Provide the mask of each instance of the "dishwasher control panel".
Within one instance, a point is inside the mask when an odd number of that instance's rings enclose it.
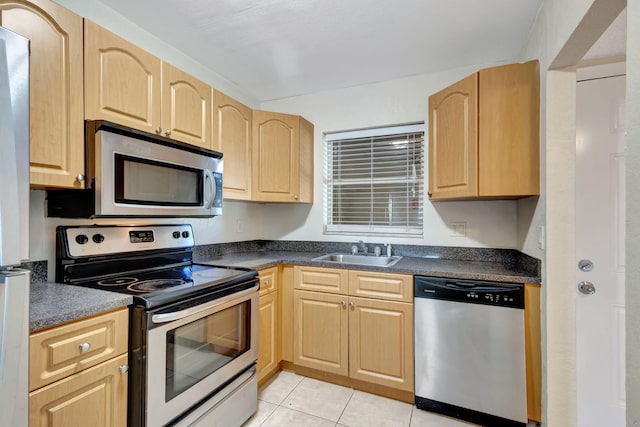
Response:
[[[414,280],[414,298],[426,298],[505,307],[520,309],[524,309],[524,285],[515,283],[495,282],[440,278],[420,276],[416,276]]]

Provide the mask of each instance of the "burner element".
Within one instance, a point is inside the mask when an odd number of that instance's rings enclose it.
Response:
[[[152,279],[131,284],[127,288],[129,291],[142,293],[147,292],[152,292],[166,289],[170,288],[175,289],[178,287],[183,287],[191,283],[182,279]]]
[[[97,283],[98,285],[107,287],[114,286],[126,286],[131,285],[138,281],[138,279],[133,277],[119,277],[115,278],[106,279],[102,280]]]

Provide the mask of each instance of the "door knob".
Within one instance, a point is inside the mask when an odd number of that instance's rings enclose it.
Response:
[[[583,259],[579,261],[578,266],[579,269],[584,272],[588,272],[592,270],[594,266],[592,261],[587,259]]]
[[[582,281],[578,283],[578,290],[582,293],[588,295],[590,295],[595,294],[596,290],[595,286],[590,282],[586,281]]]

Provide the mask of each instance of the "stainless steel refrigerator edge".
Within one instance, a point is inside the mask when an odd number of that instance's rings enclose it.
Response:
[[[28,355],[29,293],[30,271],[13,267],[28,259],[29,183],[29,40],[0,27],[0,169],[3,181],[0,187],[0,397],[0,413],[2,418],[0,424],[10,426],[28,426]]]

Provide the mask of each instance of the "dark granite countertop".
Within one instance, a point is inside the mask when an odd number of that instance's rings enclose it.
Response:
[[[98,314],[111,310],[127,306],[133,302],[131,296],[89,288],[50,282],[32,283],[30,289],[30,332],[58,325],[63,323]]]
[[[516,268],[509,268],[500,262],[441,259],[405,256],[396,264],[390,267],[370,266],[351,264],[340,264],[332,262],[313,261],[313,258],[327,254],[316,252],[271,251],[257,251],[255,252],[233,253],[217,256],[205,256],[197,259],[196,262],[209,265],[249,268],[258,270],[281,264],[290,264],[337,268],[368,270],[395,273],[465,279],[523,283],[540,283],[540,277],[533,275],[529,272],[520,271]]]
[[[538,261],[512,250],[444,247],[394,246],[394,255],[403,255],[403,259],[391,267],[369,266],[313,261],[313,258],[332,252],[346,252],[351,246],[347,243],[299,242],[283,241],[251,241],[211,245],[198,247],[194,253],[194,262],[216,266],[248,268],[258,270],[282,264],[288,264],[375,271],[453,278],[521,283],[540,283]],[[112,292],[51,282],[46,282],[46,262],[39,262],[24,266],[32,271],[32,279],[30,305],[30,330],[34,331],[130,305],[133,297]]]

